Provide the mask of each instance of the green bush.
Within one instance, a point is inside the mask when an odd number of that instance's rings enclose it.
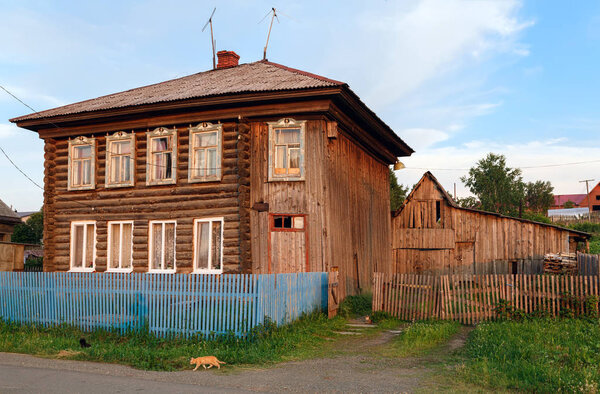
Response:
[[[368,293],[363,294],[348,296],[341,302],[338,309],[338,313],[340,316],[348,318],[362,316],[366,316],[370,314],[372,310],[372,294]]]
[[[600,223],[582,222],[584,223],[577,223],[569,225],[568,227],[573,229],[574,230],[592,233],[600,234]]]

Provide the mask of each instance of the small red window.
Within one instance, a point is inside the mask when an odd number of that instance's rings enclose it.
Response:
[[[274,214],[272,216],[271,227],[273,231],[303,231],[305,227],[305,215],[284,215]]]

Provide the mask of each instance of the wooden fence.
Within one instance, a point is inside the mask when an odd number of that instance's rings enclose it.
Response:
[[[563,313],[578,315],[591,312],[598,313],[599,276],[513,275],[456,275],[434,276],[403,274],[391,274],[375,273],[373,283],[373,310],[387,312],[403,320],[419,320],[432,319],[455,320],[465,324],[473,324],[483,320],[490,320],[496,318],[495,308],[504,300],[509,302],[511,306],[525,313],[539,313],[555,317]],[[589,298],[594,295],[596,299]]]
[[[289,323],[303,314],[327,309],[327,273],[316,272],[310,273],[264,275],[139,274],[134,273],[0,272],[0,318],[6,321],[37,324],[48,326],[66,323],[88,331],[98,328],[126,330],[137,330],[147,327],[151,333],[161,336],[234,333],[239,336],[247,334],[252,328],[264,323],[267,318],[278,324]]]
[[[595,275],[600,275],[599,259],[600,255],[594,254],[577,253],[577,257],[578,269],[579,275],[588,275],[586,276]]]

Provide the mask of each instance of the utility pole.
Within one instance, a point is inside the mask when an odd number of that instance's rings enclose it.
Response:
[[[594,179],[588,179],[579,181],[581,183],[586,183],[586,188],[587,194],[586,196],[588,204],[588,219],[591,223],[591,205],[589,193],[589,182],[594,181]]]

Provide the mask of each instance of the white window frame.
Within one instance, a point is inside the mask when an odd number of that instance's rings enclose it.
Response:
[[[268,181],[305,181],[305,137],[306,121],[297,121],[291,118],[283,118],[276,122],[267,122],[269,129],[269,163]],[[287,129],[285,128],[296,129],[300,128],[300,164],[299,162],[300,172],[298,175],[282,174],[275,174],[276,153],[275,150],[275,130],[280,129]]]
[[[223,274],[223,261],[224,229],[224,217],[211,217],[209,218],[195,219],[193,225],[193,258],[192,262],[193,266],[193,273],[204,274]],[[211,234],[209,242],[209,246],[208,251],[209,251],[208,262],[210,267],[212,259],[212,244],[213,240],[212,235],[212,223],[217,221],[221,221],[221,250],[220,269],[214,269],[210,268],[206,269],[200,269],[196,267],[196,261],[198,248],[199,246],[197,240],[198,223],[210,223],[211,230]]]
[[[105,187],[110,188],[129,187],[134,186],[135,180],[135,173],[136,163],[135,159],[136,155],[135,132],[127,133],[120,131],[106,137],[106,158],[105,181]],[[112,157],[114,153],[112,150],[111,146],[113,142],[120,142],[123,141],[129,141],[131,145],[131,148],[129,156],[130,164],[130,181],[117,183],[110,180],[110,175],[112,171]],[[124,153],[121,157],[128,157]]]
[[[91,137],[80,136],[73,139],[69,139],[68,152],[68,182],[67,187],[68,191],[87,190],[91,190],[95,189],[96,157],[96,142],[95,138]],[[86,185],[76,186],[72,185],[73,180],[72,176],[74,160],[73,153],[75,147],[83,146],[88,145],[91,147],[91,156],[89,160],[91,161],[90,172],[90,184]]]
[[[149,222],[148,231],[148,272],[153,273],[175,273],[177,268],[176,262],[177,230],[177,220],[154,220]],[[164,255],[165,247],[165,225],[165,224],[174,223],[174,230],[173,269],[152,269],[153,253],[153,225],[158,224],[162,225],[162,249],[161,267],[165,267],[165,253]]]
[[[107,224],[108,231],[107,250],[107,267],[106,272],[133,272],[133,243],[134,220],[125,220],[123,221],[108,221]],[[122,248],[123,244],[123,224],[131,224],[131,230],[132,236],[131,249],[129,252],[131,256],[131,268],[122,268],[122,258],[123,252]],[[119,268],[111,268],[110,265],[111,258],[112,232],[112,225],[117,225],[115,224],[120,224],[119,238]]]
[[[146,162],[146,185],[161,185],[176,184],[177,176],[177,157],[178,135],[176,128],[170,129],[164,127],[160,127],[146,133],[147,137],[147,144],[146,149],[147,153]],[[172,146],[171,153],[172,157],[171,168],[171,178],[161,179],[154,179],[153,176],[154,165],[152,151],[152,145],[151,143],[154,138],[170,137],[172,137]]]
[[[96,265],[96,252],[97,232],[96,221],[92,220],[83,220],[81,221],[72,221],[70,231],[70,254],[69,258],[70,262],[70,272],[94,272]],[[92,267],[75,267],[73,266],[75,255],[74,251],[75,247],[74,238],[74,228],[79,225],[84,225],[83,238],[83,248],[82,255],[85,259],[86,252],[87,242],[87,225],[93,225],[94,230],[93,253],[92,263]]]
[[[190,125],[189,130],[189,140],[188,173],[188,183],[222,181],[222,124],[213,125],[212,123],[204,122],[194,127]],[[217,143],[216,147],[217,151],[217,166],[215,175],[197,176],[194,175],[194,170],[198,168],[198,163],[196,163],[196,157],[194,153],[197,148],[194,144],[195,139],[194,136],[198,134],[207,133],[213,133],[217,132]]]

